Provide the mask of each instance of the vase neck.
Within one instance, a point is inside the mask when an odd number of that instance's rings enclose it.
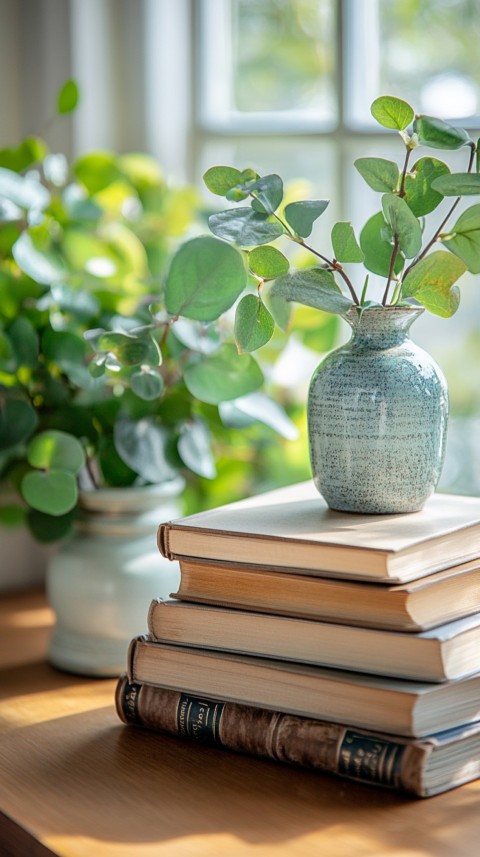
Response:
[[[383,349],[393,347],[400,344],[409,338],[409,329],[414,320],[420,316],[424,311],[422,307],[371,307],[366,309],[360,314],[356,308],[352,308],[344,316],[352,329],[352,335],[351,344],[356,347],[365,347]]]

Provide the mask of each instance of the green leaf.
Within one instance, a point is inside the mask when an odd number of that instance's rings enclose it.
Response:
[[[82,156],[77,160],[73,167],[74,176],[85,186],[89,193],[95,194],[103,190],[121,178],[121,172],[118,167],[115,155],[106,151],[95,151]]]
[[[443,244],[452,252],[464,261],[469,271],[473,273],[480,273],[480,203],[472,206],[462,213],[448,235],[441,235],[440,238]]]
[[[42,338],[42,351],[46,360],[55,363],[67,374],[72,370],[75,370],[84,363],[86,352],[86,343],[82,338],[68,331],[55,331],[51,329],[47,329]]]
[[[43,543],[51,543],[63,539],[73,531],[75,516],[73,510],[66,514],[55,517],[54,516],[32,509],[28,511],[27,522],[30,530],[36,541]]]
[[[227,192],[239,184],[242,178],[242,173],[238,170],[234,168],[226,166],[216,166],[207,170],[203,177],[204,182],[207,188],[213,193],[220,196],[225,196]]]
[[[271,222],[267,219],[267,215],[261,214],[248,207],[242,207],[237,209],[228,209],[210,216],[208,220],[209,227],[213,234],[224,240],[233,242],[242,247],[259,245],[271,242],[284,233],[282,226],[277,222]]]
[[[404,198],[413,214],[418,218],[431,212],[439,205],[443,198],[442,194],[435,189],[435,180],[439,177],[449,173],[449,167],[440,160],[430,157],[426,157],[418,160],[413,166],[410,174],[406,176],[404,187],[405,194]]]
[[[169,313],[203,321],[213,321],[232,306],[246,285],[246,272],[242,256],[237,250],[224,242],[209,236],[200,236],[182,245],[173,258],[167,277],[165,292],[165,306]]]
[[[219,411],[221,418],[225,425],[235,427],[239,420],[246,416],[253,420],[263,423],[271,428],[283,437],[289,440],[294,440],[298,438],[299,432],[296,426],[283,409],[274,400],[262,393],[256,392],[242,397],[230,402],[224,402],[219,404]]]
[[[263,381],[263,375],[260,368],[254,359],[248,354],[238,354],[237,350],[234,345],[227,344],[213,355],[205,358],[187,367],[184,374],[185,383],[190,393],[201,401],[216,405],[223,401],[234,399],[252,392],[260,387]]]
[[[27,402],[20,399],[2,399],[0,396],[0,449],[3,450],[11,448],[27,440],[36,428],[38,420],[37,415],[33,407]]]
[[[25,508],[11,504],[0,505],[0,525],[5,527],[14,528],[21,526],[25,523],[26,515]]]
[[[382,205],[385,219],[392,231],[393,236],[398,239],[399,247],[407,258],[412,258],[417,255],[421,248],[422,238],[422,233],[419,221],[411,211],[405,200],[392,194],[385,194],[382,198]]]
[[[44,141],[37,137],[28,137],[21,142],[18,147],[8,147],[0,150],[0,167],[8,169],[18,173],[23,171],[30,166],[43,160],[48,153],[48,149]]]
[[[136,365],[141,363],[147,361],[150,351],[150,344],[147,339],[140,339],[130,335],[116,332],[109,332],[101,335],[98,340],[97,346],[98,350],[112,354],[117,358],[119,362],[127,366]]]
[[[400,179],[400,174],[398,166],[395,162],[381,158],[360,158],[354,161],[354,165],[366,182],[373,190],[383,192],[388,192],[397,190]]]
[[[21,269],[25,273],[35,281],[41,284],[48,285],[59,282],[64,279],[67,273],[62,259],[59,255],[39,250],[35,245],[31,237],[27,232],[23,232],[12,247],[12,254],[17,264]]]
[[[291,273],[277,279],[273,285],[270,294],[275,298],[280,297],[287,301],[292,301],[331,313],[345,313],[353,304],[351,299],[344,296],[336,283],[332,274],[321,268],[312,268]]]
[[[245,295],[237,306],[236,310],[234,332],[239,351],[246,352],[254,351],[268,342],[272,337],[275,325],[272,317],[259,297],[253,294]]]
[[[219,332],[215,326],[206,324],[185,318],[179,318],[172,327],[172,332],[176,339],[190,350],[205,354],[210,354],[217,350],[221,344],[221,340]]]
[[[253,249],[248,255],[248,264],[251,271],[255,274],[263,279],[273,279],[285,273],[289,270],[289,261],[280,251],[273,247],[269,246],[262,246]]]
[[[432,187],[443,196],[455,196],[480,195],[480,175],[477,173],[456,173],[452,174],[444,175],[434,180]]]
[[[249,194],[254,194],[255,198],[252,202],[252,207],[255,211],[266,214],[270,214],[274,213],[282,201],[283,197],[283,183],[281,177],[275,174],[271,174],[260,178],[255,182],[248,185],[248,190]]]
[[[148,417],[138,420],[132,420],[125,418],[117,420],[114,427],[114,440],[115,448],[119,456],[132,470],[140,475],[147,483],[159,483],[170,480],[176,475],[176,471],[168,461],[166,452],[169,440],[169,433],[165,428],[161,427],[153,417]]]
[[[364,266],[370,271],[384,277],[388,276],[393,247],[392,244],[385,240],[383,236],[384,230],[388,228],[382,212],[378,212],[369,219],[363,228],[360,234],[360,245],[364,255]],[[401,270],[403,266],[403,258],[398,254],[395,263],[395,273],[398,274]]]
[[[30,443],[27,450],[27,460],[31,467],[45,470],[52,469],[69,472],[75,475],[81,470],[85,463],[85,454],[82,446],[78,439],[72,435],[62,431],[50,430],[37,434]]]
[[[418,135],[419,143],[434,148],[452,150],[460,148],[470,141],[470,137],[466,131],[451,125],[439,119],[430,116],[420,115],[415,118],[413,128],[414,132]]]
[[[371,104],[371,113],[378,123],[387,128],[401,131],[407,128],[414,118],[414,110],[408,103],[401,99],[391,96],[380,96]]]
[[[60,469],[52,469],[46,472],[33,471],[26,474],[21,483],[21,493],[25,500],[32,508],[53,516],[63,516],[76,506],[78,495],[76,479],[74,474]]]
[[[57,110],[60,115],[72,112],[77,106],[79,98],[79,90],[75,80],[67,80],[58,92],[57,101]]]
[[[288,204],[285,208],[284,214],[287,221],[296,234],[303,238],[307,237],[311,234],[314,222],[326,209],[329,204],[328,200],[305,200]]]
[[[332,244],[335,257],[339,262],[354,263],[363,261],[364,257],[363,253],[356,239],[352,225],[348,222],[339,222],[334,225],[331,235]]]
[[[429,311],[446,318],[454,314],[459,304],[460,297],[458,287],[453,285],[466,270],[466,265],[460,259],[445,251],[437,251],[428,255],[414,266],[404,279],[402,285],[402,298],[413,297]]]
[[[210,479],[214,479],[217,474],[215,463],[212,451],[212,438],[207,426],[202,420],[195,420],[190,422],[183,424],[177,446],[179,454],[184,464],[193,472],[204,478]]]
[[[164,388],[163,378],[156,372],[150,369],[146,369],[135,373],[131,376],[130,385],[133,392],[141,399],[147,401],[152,401],[158,398],[162,395]]]
[[[20,208],[26,210],[34,209],[39,211],[44,209],[50,204],[50,193],[36,178],[22,176],[11,170],[1,167],[0,170],[0,196],[10,201]]]
[[[7,330],[8,338],[12,346],[15,357],[17,367],[25,366],[32,368],[36,366],[39,354],[39,345],[37,332],[30,320],[22,316],[18,316],[12,323]]]

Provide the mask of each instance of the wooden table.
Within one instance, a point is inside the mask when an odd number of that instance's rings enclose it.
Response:
[[[480,781],[434,798],[419,801],[393,792],[218,750],[124,726],[118,721],[113,704],[114,680],[83,679],[56,671],[47,665],[44,654],[53,619],[41,593],[2,598],[0,615],[0,857],[45,857],[52,854],[67,857],[218,857],[283,857],[407,857],[478,857],[480,850]]]

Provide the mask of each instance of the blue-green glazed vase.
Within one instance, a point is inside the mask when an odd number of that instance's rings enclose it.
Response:
[[[369,514],[404,513],[419,511],[434,490],[440,476],[444,458],[448,415],[448,397],[446,380],[434,360],[408,337],[411,323],[425,310],[418,307],[371,307],[360,313],[354,307],[344,316],[352,328],[352,336],[348,343],[328,355],[314,373],[310,385],[308,403],[309,445],[313,480],[331,509]]]

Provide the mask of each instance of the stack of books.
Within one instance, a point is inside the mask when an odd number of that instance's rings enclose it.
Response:
[[[331,511],[309,481],[160,525],[159,547],[164,556],[180,562],[181,584],[169,601],[154,600],[148,614],[149,634],[132,640],[127,674],[119,679],[116,695],[117,712],[123,721],[360,780],[382,784],[423,796],[440,793],[480,776],[480,498],[435,494],[420,513],[374,516]]]

